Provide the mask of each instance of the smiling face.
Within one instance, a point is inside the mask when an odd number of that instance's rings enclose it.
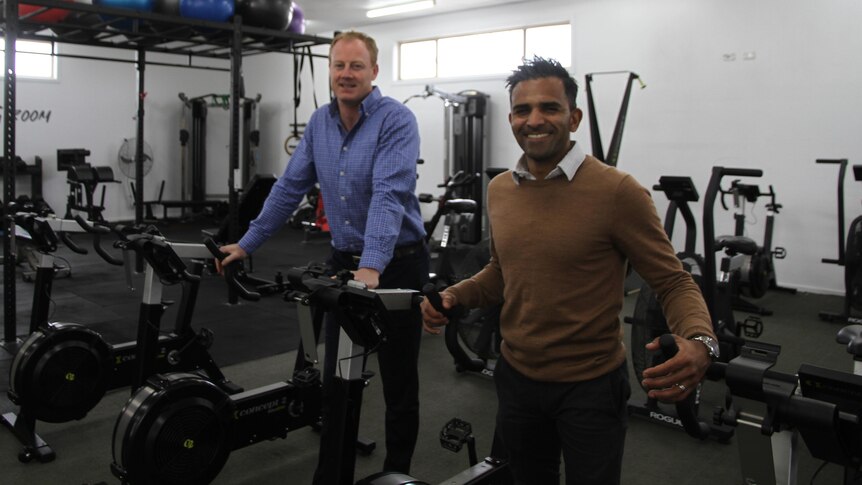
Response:
[[[353,107],[358,106],[362,101],[372,90],[372,82],[376,79],[378,72],[378,65],[372,62],[371,56],[365,43],[358,39],[342,39],[333,45],[330,54],[330,81],[334,96],[341,105]]]
[[[562,80],[556,77],[544,77],[540,78],[524,80],[515,85],[511,94],[511,108],[509,119],[516,141],[523,150],[529,165],[537,164],[553,168],[564,157],[571,147],[570,134],[578,128],[582,115],[579,109],[572,109],[567,98]]]

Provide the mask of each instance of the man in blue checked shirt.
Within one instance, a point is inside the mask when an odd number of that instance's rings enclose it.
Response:
[[[273,233],[282,228],[305,194],[319,181],[332,237],[332,249],[328,263],[333,273],[344,269],[353,270],[354,278],[372,288],[404,288],[419,289],[428,281],[429,257],[424,240],[425,233],[418,200],[416,196],[416,163],[419,156],[419,139],[417,122],[412,112],[399,102],[383,95],[372,83],[378,74],[376,41],[360,32],[344,32],[335,37],[331,46],[329,62],[330,81],[335,101],[316,110],[308,122],[303,137],[283,174],[274,186],[259,215],[238,243],[221,247],[227,255],[222,264],[245,258],[261,246]],[[386,455],[383,469],[408,473],[417,437],[419,421],[418,384],[418,356],[421,333],[421,314],[412,311],[393,315],[396,324],[378,351],[379,370],[386,404]],[[324,388],[335,370],[338,326],[327,321],[325,335]]]

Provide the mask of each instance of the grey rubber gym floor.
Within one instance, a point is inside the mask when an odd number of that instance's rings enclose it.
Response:
[[[223,283],[210,276],[202,286],[193,324],[215,331],[212,353],[228,377],[248,389],[286,379],[292,368],[297,337],[293,307],[276,296],[232,307],[226,304]],[[421,413],[420,438],[414,458],[412,474],[431,483],[440,483],[467,466],[466,449],[457,455],[440,447],[438,439],[440,428],[454,416],[472,423],[480,457],[489,452],[496,404],[492,380],[478,375],[456,373],[441,337],[424,335],[420,359],[421,383]],[[18,462],[19,444],[5,428],[0,428],[0,484],[69,485],[119,483],[110,473],[112,429],[129,392],[121,390],[109,393],[84,420],[61,424],[37,423],[38,432],[55,450],[58,458],[49,464]],[[742,483],[736,441],[725,444],[714,441],[696,441],[671,428],[631,418],[622,475],[624,484],[728,485]],[[105,264],[94,255],[79,256],[62,249],[58,252],[72,263],[73,277],[55,281],[52,320],[83,322],[103,332],[109,342],[133,339],[139,293],[129,292],[123,282],[122,270]],[[763,319],[765,327],[761,340],[783,346],[776,370],[793,372],[804,362],[851,372],[853,359],[833,339],[840,325],[823,323],[816,317],[819,310],[839,310],[841,297],[774,292],[757,301],[775,313]],[[215,484],[309,484],[318,459],[318,434],[305,428],[281,440],[266,442],[233,452]],[[323,259],[329,242],[317,237],[303,243],[302,233],[285,229],[255,256],[255,275],[268,278],[277,271]],[[360,435],[378,442],[378,449],[368,456],[357,456],[356,479],[380,470],[383,459],[383,404],[379,382],[373,377],[364,394]],[[18,334],[27,332],[32,284],[18,281]],[[5,396],[11,355],[0,348],[0,411],[15,409]],[[724,386],[710,381],[704,387],[702,416],[724,401]],[[799,483],[808,483],[820,463],[800,444]],[[842,471],[837,465],[827,465],[813,483],[822,485],[840,483]],[[166,235],[196,242],[197,228],[165,227]],[[624,314],[631,314],[636,296],[627,296]],[[643,394],[634,382],[632,402],[642,402]],[[173,313],[168,312],[163,325],[171,325]],[[369,369],[376,370],[376,358],[369,358]]]

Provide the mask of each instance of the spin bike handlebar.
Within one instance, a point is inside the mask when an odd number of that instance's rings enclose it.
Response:
[[[226,282],[240,297],[248,301],[259,301],[261,297],[260,293],[251,291],[244,287],[239,280],[237,276],[239,268],[238,262],[234,262],[223,266]],[[213,257],[221,261],[227,257],[227,254],[223,253],[212,238],[208,238],[203,242]]]
[[[17,212],[14,217],[15,223],[25,229],[30,235],[34,243],[40,251],[51,253],[57,251],[57,244],[58,240],[63,242],[71,251],[80,254],[88,254],[87,250],[78,246],[68,235],[66,232],[54,230],[48,219],[54,220],[52,216],[43,213],[29,212]]]
[[[442,299],[437,289],[433,283],[428,283],[423,286],[421,292],[422,294],[436,310],[451,320],[457,320],[463,316],[464,310],[460,304],[450,309],[444,309]]]
[[[77,214],[73,217],[86,232],[93,234],[93,245],[96,252],[100,257],[110,264],[117,266],[123,266],[123,261],[115,258],[106,252],[101,246],[101,235],[105,234],[109,234],[112,232],[111,228],[101,225],[94,225],[87,221],[86,221],[81,215]]]
[[[32,242],[39,251],[49,253],[56,252],[58,245],[58,238],[56,233],[47,222],[38,219],[37,215],[33,213],[16,213],[14,216],[14,221],[16,225],[20,226],[29,233]]]
[[[710,425],[698,419],[696,412],[696,397],[697,391],[695,390],[688,395],[684,400],[680,401],[675,404],[677,415],[682,423],[684,429],[688,435],[694,438],[702,440],[708,438],[710,431]],[[660,348],[662,353],[666,360],[675,356],[678,351],[678,347],[672,334],[664,334],[659,339]]]
[[[485,363],[482,359],[470,356],[463,349],[458,342],[458,333],[451,325],[454,325],[453,321],[460,320],[467,312],[460,304],[448,310],[443,307],[442,300],[434,284],[429,283],[422,287],[422,294],[436,310],[446,316],[450,321],[450,326],[447,326],[444,335],[446,347],[453,356],[456,362],[466,370],[474,372],[481,372],[485,367]]]
[[[72,251],[78,254],[86,255],[88,253],[87,249],[79,247],[68,234],[69,233],[61,232],[58,235],[59,239]]]

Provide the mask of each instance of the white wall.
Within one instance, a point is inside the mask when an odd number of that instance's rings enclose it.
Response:
[[[690,175],[703,193],[712,165],[763,168],[762,184],[773,184],[784,207],[776,226],[775,244],[788,248],[788,258],[777,262],[779,284],[823,292],[842,293],[842,268],[820,264],[820,259],[837,255],[835,189],[837,170],[814,164],[816,158],[848,158],[851,163],[862,163],[857,86],[862,85],[862,36],[856,25],[862,16],[862,4],[853,0],[758,0],[537,0],[525,5],[509,5],[362,28],[376,38],[381,48],[378,84],[384,93],[400,100],[422,91],[426,82],[394,82],[393,54],[397,41],[564,21],[572,22],[572,61],[575,77],[582,80],[585,73],[612,70],[634,70],[649,86],[633,92],[618,166],[649,187],[663,174]],[[59,83],[18,81],[18,108],[52,110],[50,123],[18,123],[17,152],[30,162],[35,154],[45,159],[45,196],[58,212],[65,207],[65,174],[56,174],[56,148],[90,148],[92,163],[113,165],[119,177],[115,155],[123,138],[135,135],[136,94],[134,65],[61,58]],[[150,66],[147,71],[146,139],[156,152],[156,169],[146,178],[147,198],[155,198],[158,182],[167,178],[166,199],[179,197],[178,133],[181,110],[177,92],[193,95],[229,92],[228,73]],[[289,159],[282,148],[293,121],[293,61],[290,55],[270,54],[244,58],[247,96],[262,94],[260,171],[280,174]],[[487,153],[490,167],[511,167],[519,153],[507,124],[508,100],[503,76],[432,83],[447,93],[473,89],[490,94]],[[414,99],[408,104],[419,120],[425,165],[419,167],[419,192],[435,192],[443,174],[443,104],[438,98]],[[609,143],[622,94],[624,77],[594,80],[598,116],[605,144]],[[307,66],[303,73],[302,100],[297,118],[303,123],[313,109],[312,84],[322,105],[328,98],[326,60],[317,59],[313,84]],[[133,213],[126,187],[109,187],[106,218],[129,218]],[[847,223],[858,213],[862,187],[847,175]],[[586,117],[574,139],[590,148],[589,128]],[[731,232],[731,215],[719,213],[719,233]],[[221,134],[208,130],[211,143],[227,144],[228,132]],[[760,239],[761,225],[751,226],[751,236]],[[655,197],[661,215],[667,202]],[[755,60],[743,60],[744,52],[755,52]],[[578,103],[585,109],[587,100],[581,93]],[[723,61],[726,54],[735,54],[735,61]],[[760,222],[763,218],[762,205],[757,206]]]
[[[56,149],[61,148],[84,148],[90,150],[89,163],[98,166],[112,166],[115,178],[122,184],[106,184],[105,215],[108,220],[129,219],[134,216],[129,179],[120,171],[117,154],[124,138],[136,137],[137,93],[137,74],[136,64],[67,58],[58,59],[59,80],[55,82],[18,79],[16,105],[21,110],[51,110],[50,121],[27,122],[19,121],[17,125],[16,153],[30,164],[36,155],[43,159],[43,188],[45,199],[61,215],[65,211],[68,189],[65,172],[56,171]],[[180,152],[179,133],[183,107],[177,93],[184,92],[189,96],[229,92],[229,76],[227,72],[148,65],[145,71],[145,115],[144,138],[154,151],[154,166],[144,180],[145,200],[156,199],[161,180],[166,180],[165,199],[178,198],[180,191]],[[226,194],[226,189],[217,186],[217,178],[222,176],[222,186],[226,187],[227,174],[226,163],[219,161],[218,147],[227,144],[228,131],[226,123],[209,132],[213,172],[207,181],[214,189]],[[135,53],[116,49],[95,49],[61,44],[58,49],[63,53],[120,58],[134,60]],[[19,193],[30,193],[22,177],[18,184]],[[149,61],[164,61],[170,58],[150,55]],[[198,62],[198,64],[218,66],[219,62]]]
[[[703,195],[713,165],[763,169],[762,185],[773,185],[784,208],[777,220],[774,241],[788,250],[787,258],[776,263],[779,284],[813,291],[843,293],[843,269],[820,263],[820,258],[837,256],[836,167],[815,165],[816,158],[848,158],[851,163],[862,163],[858,131],[862,128],[856,90],[862,80],[862,37],[855,23],[862,13],[862,4],[851,0],[827,0],[815,3],[798,0],[601,0],[561,1],[547,0],[419,20],[390,23],[366,29],[381,45],[379,84],[384,92],[400,100],[421,90],[424,83],[393,82],[392,53],[398,41],[568,20],[572,23],[573,73],[582,83],[584,73],[617,70],[637,71],[648,86],[645,90],[633,89],[618,166],[649,187],[664,175],[691,175]],[[491,166],[511,167],[519,153],[506,121],[508,98],[503,77],[434,83],[440,89],[451,92],[473,88],[490,94],[488,161]],[[443,111],[440,101],[430,98],[408,103],[419,117],[425,166],[420,169],[420,191],[433,191],[443,172],[433,161],[441,159]],[[609,144],[623,92],[625,76],[594,78],[597,112],[605,146]],[[862,187],[847,174],[847,223],[858,213]],[[763,202],[754,208],[759,223],[750,227],[749,236],[762,240]],[[732,232],[732,215],[719,210],[717,234]],[[590,148],[589,128],[586,116],[574,139]],[[656,203],[662,216],[667,202],[657,195]],[[578,103],[586,110],[586,98],[581,92]],[[745,52],[754,52],[754,60],[743,60]],[[725,54],[735,55],[735,61],[724,61]],[[681,232],[674,240],[681,247]]]

